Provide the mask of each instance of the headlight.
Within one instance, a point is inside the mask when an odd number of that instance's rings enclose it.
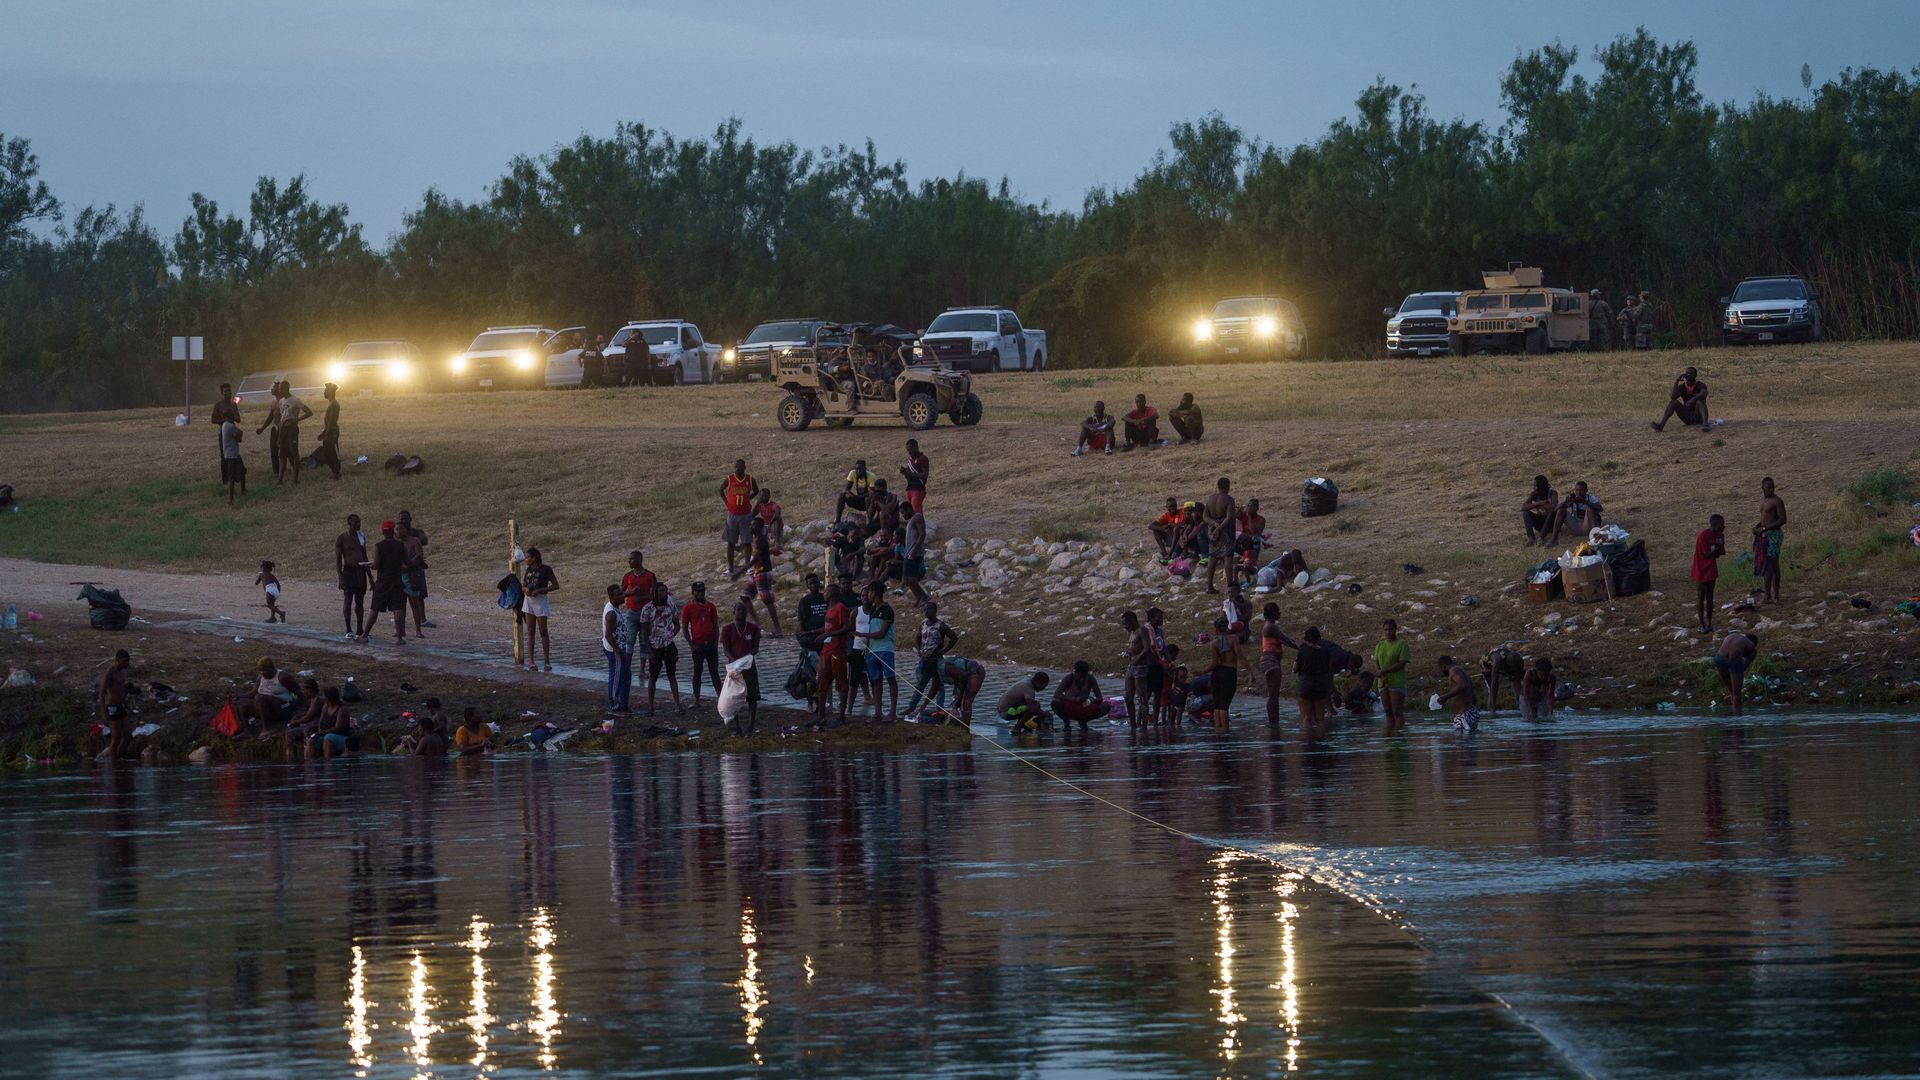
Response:
[[[1276,336],[1279,330],[1279,325],[1276,318],[1269,316],[1257,319],[1254,325],[1255,332],[1259,337],[1268,338]]]
[[[412,364],[405,360],[396,360],[389,363],[387,370],[387,374],[390,379],[396,381],[404,381],[410,379],[413,373]]]
[[[337,382],[344,382],[347,370],[345,365],[339,362],[335,362],[328,365],[327,370],[327,377],[330,381]]]
[[[1528,315],[1523,318],[1523,323],[1526,325],[1533,325],[1536,321],[1536,317],[1532,315]]]
[[[731,364],[736,362],[737,358],[737,354],[734,348],[729,347],[723,351],[722,357],[724,362]]]
[[[522,351],[514,355],[513,362],[515,367],[521,370],[530,370],[533,368],[535,361],[533,354],[527,351]]]
[[[450,362],[449,366],[452,373],[456,375],[464,374],[469,366],[469,362],[467,357],[463,355],[456,355]]]
[[[1213,335],[1213,324],[1211,319],[1203,318],[1195,322],[1192,327],[1194,339],[1199,342],[1206,342],[1211,340]]]

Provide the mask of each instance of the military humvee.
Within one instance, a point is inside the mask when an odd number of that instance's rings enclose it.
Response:
[[[983,415],[982,400],[972,391],[970,374],[947,368],[936,359],[929,362],[912,356],[913,334],[893,326],[862,324],[846,327],[822,323],[808,345],[778,349],[773,359],[772,381],[788,392],[776,408],[776,420],[786,432],[803,431],[817,418],[833,427],[847,427],[856,419],[875,420],[897,416],[916,431],[933,427],[943,413],[957,426],[978,425]]]
[[[1586,348],[1589,337],[1588,297],[1585,293],[1568,289],[1542,286],[1542,269],[1511,264],[1506,271],[1483,271],[1483,289],[1460,292],[1454,313],[1448,318],[1448,339],[1451,353],[1462,356],[1478,351],[1539,353]]]

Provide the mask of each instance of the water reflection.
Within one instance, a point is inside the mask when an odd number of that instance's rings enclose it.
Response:
[[[1234,917],[1230,891],[1235,879],[1229,868],[1240,856],[1236,851],[1222,851],[1212,861],[1215,871],[1211,896],[1213,902],[1216,926],[1218,971],[1217,986],[1213,992],[1219,1001],[1217,1019],[1224,1029],[1219,1041],[1220,1057],[1231,1063],[1239,1052],[1238,1026],[1245,1018],[1238,1010],[1235,998],[1233,960],[1236,952],[1233,942]]]
[[[759,1014],[766,1005],[765,990],[760,981],[759,952],[758,947],[759,933],[754,920],[754,911],[750,902],[743,907],[740,918],[740,941],[743,952],[742,974],[738,982],[740,1005],[743,1015],[746,1042],[756,1065],[764,1064],[758,1045],[760,1032],[766,1020]]]
[[[346,1005],[348,1016],[345,1026],[348,1033],[349,1056],[356,1068],[355,1076],[365,1077],[373,1064],[371,1025],[368,1020],[369,1004],[366,994],[366,959],[362,948],[356,944],[353,948]]]
[[[1275,885],[1274,891],[1281,899],[1276,916],[1280,924],[1282,964],[1279,982],[1272,987],[1281,993],[1281,1027],[1285,1034],[1285,1062],[1288,1072],[1299,1069],[1300,1015],[1298,995],[1295,925],[1299,918],[1299,910],[1291,899],[1297,890],[1301,874],[1286,871]]]
[[[534,975],[532,1003],[535,1015],[527,1026],[540,1043],[536,1058],[544,1070],[555,1069],[557,1059],[552,1046],[559,1033],[562,1016],[558,1009],[555,991],[556,980],[552,948],[555,942],[552,915],[544,906],[536,909],[532,915],[529,943],[534,952]]]
[[[429,1052],[431,1036],[439,1030],[430,1020],[431,990],[425,962],[419,951],[415,950],[411,957],[408,1004],[412,1014],[407,1029],[411,1037],[410,1052],[414,1063],[421,1068],[417,1076],[426,1077],[425,1069],[432,1064]]]
[[[468,1062],[481,1072],[488,1071],[488,1050],[490,1038],[490,1026],[495,1018],[488,1011],[487,968],[483,952],[493,943],[485,936],[489,925],[477,914],[472,916],[469,925],[469,935],[464,944],[471,953],[470,967],[471,973],[468,1015],[465,1022],[475,1051]]]

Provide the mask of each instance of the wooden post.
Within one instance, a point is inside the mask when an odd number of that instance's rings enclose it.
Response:
[[[512,651],[514,661],[517,667],[522,661],[521,629],[522,623],[519,610],[513,610],[509,612],[512,622]],[[507,558],[507,571],[510,576],[517,573],[517,563],[515,557],[517,549],[517,537],[514,519],[509,519],[507,526],[508,553]]]

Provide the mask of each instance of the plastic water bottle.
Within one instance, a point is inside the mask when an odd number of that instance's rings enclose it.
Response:
[[[6,608],[4,623],[5,630],[13,630],[17,629],[18,623],[16,606],[12,603],[9,603]]]

